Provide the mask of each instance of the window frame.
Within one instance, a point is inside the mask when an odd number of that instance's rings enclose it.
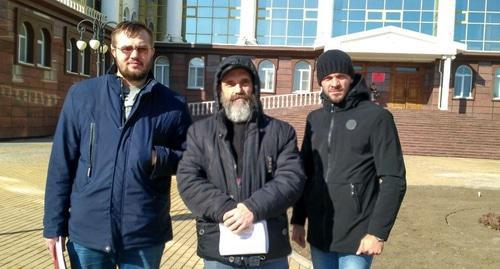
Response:
[[[495,72],[493,74],[493,81],[494,81],[493,85],[492,98],[494,100],[500,101],[500,67],[496,67],[495,70]]]
[[[169,87],[170,81],[170,62],[168,57],[164,55],[160,55],[155,59],[154,66],[154,76],[157,81],[166,86]],[[161,81],[158,77],[157,67],[161,69],[162,80],[161,78]],[[158,63],[159,61],[164,59],[165,61],[166,59],[166,63]],[[166,84],[165,81],[165,76],[166,78]]]
[[[294,67],[292,89],[292,93],[307,93],[311,92],[312,76],[312,67],[310,63],[308,61],[304,60],[301,60],[297,61]],[[303,81],[305,71],[309,72],[307,80],[308,84],[308,89],[306,90],[302,89],[303,84],[304,80]],[[299,82],[299,88],[300,89],[296,90],[296,80],[295,80],[297,73],[298,70],[300,75]],[[298,68],[300,64],[305,64],[309,67],[308,70],[304,69],[296,69]]]
[[[51,69],[52,44],[52,40],[54,29],[54,22],[34,13],[22,9],[16,8],[16,51],[15,64],[19,64],[44,69]],[[24,52],[20,49],[24,48]],[[42,46],[40,42],[44,43]]]
[[[195,56],[190,59],[190,60],[188,64],[187,89],[192,90],[204,90],[205,78],[205,57],[201,56]],[[199,75],[200,69],[201,71],[203,84],[202,85],[198,85],[198,81]],[[202,65],[203,66],[195,66],[192,62],[199,59],[201,61]],[[194,70],[195,74],[194,75],[194,85],[192,84],[191,83],[193,75],[191,71]]]
[[[460,64],[457,68],[454,73],[454,86],[453,99],[473,99],[473,83],[474,77],[472,68],[469,66],[464,64]],[[470,76],[470,82],[469,88],[468,90],[469,94],[468,96],[464,96],[465,89],[464,86],[465,78]],[[457,85],[460,85],[461,87],[460,91],[460,95],[457,94]],[[471,74],[464,74],[458,72],[462,72],[462,70],[468,71]]]
[[[271,59],[264,59],[259,62],[258,67],[258,69],[257,67],[261,83],[260,88],[261,93],[275,93],[276,89],[276,66]],[[273,66],[271,67],[262,67],[263,64],[265,64],[269,63]],[[266,86],[271,83],[271,88],[262,87],[262,83],[265,87]],[[270,78],[268,81],[269,75],[271,72]]]

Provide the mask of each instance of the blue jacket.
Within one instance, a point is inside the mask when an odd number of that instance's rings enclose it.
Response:
[[[138,95],[128,119],[123,123],[122,80],[115,75],[106,75],[77,83],[70,90],[65,100],[60,116],[55,135],[49,164],[45,196],[44,237],[69,236],[71,240],[87,247],[108,252],[116,249],[142,247],[165,242],[172,239],[171,218],[169,214],[170,206],[170,183],[185,146],[186,133],[191,121],[184,98],[151,78]],[[152,149],[157,152],[157,161],[154,168],[151,163]]]

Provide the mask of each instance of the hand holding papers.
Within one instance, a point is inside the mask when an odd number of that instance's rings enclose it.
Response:
[[[219,226],[220,232],[219,249],[220,255],[224,256],[227,255],[236,255],[259,254],[264,254],[268,252],[269,245],[269,241],[267,227],[267,222],[264,220],[254,224],[253,229],[244,232],[239,235],[234,233],[221,223]]]
[[[55,248],[56,254],[56,259],[54,262],[54,267],[57,269],[66,269],[66,266],[63,251],[64,253],[64,242],[65,244],[63,237],[59,236],[56,242]]]

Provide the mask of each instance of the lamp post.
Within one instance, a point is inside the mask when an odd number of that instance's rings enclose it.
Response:
[[[99,17],[92,20],[88,19],[84,19],[80,21],[77,25],[77,30],[80,34],[80,39],[76,43],[77,48],[81,51],[85,50],[87,46],[87,42],[83,40],[83,35],[87,28],[85,27],[84,23],[91,23],[93,35],[90,41],[88,42],[90,47],[97,55],[97,60],[96,64],[97,68],[97,76],[104,74],[105,70],[105,60],[104,56],[109,48],[104,39],[105,35],[106,27],[111,24],[117,25],[117,23],[113,21],[104,21]]]

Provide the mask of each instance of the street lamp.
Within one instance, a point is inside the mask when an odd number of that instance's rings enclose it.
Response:
[[[97,55],[97,60],[96,64],[97,68],[97,75],[99,76],[105,73],[105,59],[100,57],[103,57],[109,48],[104,39],[105,37],[105,31],[107,26],[112,24],[116,25],[117,23],[113,21],[109,21],[107,22],[103,21],[101,17],[99,17],[92,20],[88,19],[84,19],[80,21],[77,25],[77,30],[80,34],[80,39],[76,42],[77,47],[80,51],[84,51],[87,46],[87,42],[83,40],[83,35],[86,30],[84,23],[86,22],[91,24],[92,28],[93,35],[90,41],[88,42],[90,47]]]

